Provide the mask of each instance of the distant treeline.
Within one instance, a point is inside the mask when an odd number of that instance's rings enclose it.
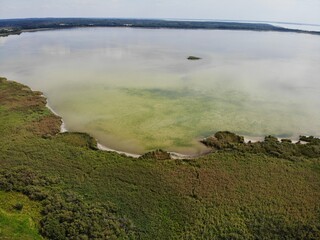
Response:
[[[240,30],[263,31],[293,32],[301,33],[318,34],[320,35],[320,32],[284,28],[262,23],[249,23],[229,22],[207,21],[186,21],[164,20],[138,19],[118,19],[108,18],[106,19],[98,18],[31,18],[29,19],[4,19],[0,20],[0,34],[8,33],[7,29],[14,29],[16,33],[23,30],[40,29],[61,29],[79,27],[124,27],[147,28],[158,28],[181,29],[205,29],[228,30]]]

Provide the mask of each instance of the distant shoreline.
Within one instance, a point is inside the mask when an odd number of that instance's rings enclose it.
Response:
[[[231,21],[209,21],[171,20],[149,19],[120,19],[106,18],[108,19],[84,18],[30,18],[26,19],[0,19],[0,36],[5,37],[11,35],[18,35],[24,32],[29,32],[64,29],[96,27],[118,27],[135,28],[158,29],[177,29],[210,30],[227,30],[250,31],[255,31],[266,32],[270,31],[277,32],[301,33],[306,34],[320,35],[320,31],[311,31],[281,27],[266,23],[261,22],[255,23]]]

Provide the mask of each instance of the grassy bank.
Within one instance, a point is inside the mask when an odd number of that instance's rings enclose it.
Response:
[[[77,221],[82,222],[83,232],[78,235],[84,239],[88,236],[84,232],[92,234],[91,238],[99,235],[98,230],[103,231],[105,237],[127,239],[293,239],[320,239],[320,158],[318,143],[307,145],[309,155],[299,149],[299,153],[287,149],[297,148],[288,143],[271,143],[265,146],[230,145],[209,155],[193,160],[174,160],[134,159],[114,153],[105,152],[95,149],[95,140],[86,134],[74,133],[58,134],[61,120],[50,112],[45,106],[45,100],[41,95],[20,84],[1,79],[0,84],[0,187],[4,195],[9,194],[14,199],[12,206],[20,201],[21,195],[28,196],[34,203],[30,204],[33,214],[25,213],[21,218],[33,220],[36,230],[31,229],[32,234],[41,234],[45,237],[58,235],[57,239],[65,239],[73,233],[72,229],[79,226]],[[14,232],[14,222],[19,220],[16,215],[10,215],[7,208],[0,205],[0,234]],[[79,209],[92,217],[86,220],[77,216]],[[98,217],[102,212],[107,216],[108,222],[100,221]],[[95,232],[88,226],[97,216]],[[49,227],[63,221],[62,228]],[[48,209],[48,201],[53,207]],[[80,208],[73,209],[74,204]],[[58,231],[48,231],[54,229]]]
[[[34,240],[43,239],[39,234],[38,228],[39,230],[40,212],[41,208],[40,203],[31,200],[26,196],[20,193],[12,192],[6,192],[0,191],[0,239],[19,239]]]

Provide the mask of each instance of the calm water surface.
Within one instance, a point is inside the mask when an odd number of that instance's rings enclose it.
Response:
[[[140,153],[157,148],[184,153],[199,153],[205,150],[198,140],[220,130],[229,130],[253,139],[271,134],[281,137],[296,138],[300,135],[320,135],[320,36],[289,33],[234,31],[181,30],[156,29],[104,28],[92,28],[29,33],[0,39],[0,75],[29,85],[32,89],[42,91],[47,97],[50,105],[64,120],[69,131],[81,131],[90,133],[102,144],[114,149],[136,153]],[[190,54],[203,58],[198,61],[185,60]]]

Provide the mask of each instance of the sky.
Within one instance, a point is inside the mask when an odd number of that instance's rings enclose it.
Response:
[[[263,21],[276,21],[315,24],[320,24],[320,0],[0,0],[0,19],[13,18],[48,17],[98,17],[107,18],[111,17],[120,18],[167,18],[190,19],[240,20]]]

